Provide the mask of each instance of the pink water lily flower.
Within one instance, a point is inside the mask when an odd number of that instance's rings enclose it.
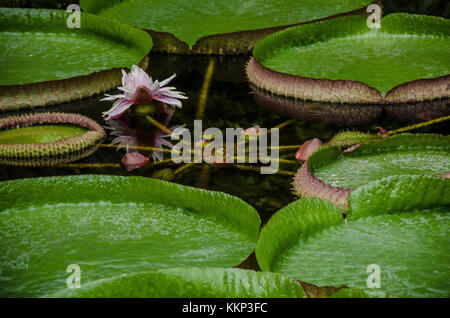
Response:
[[[147,104],[155,100],[155,101],[181,108],[182,106],[180,99],[186,99],[182,92],[175,91],[175,87],[165,87],[177,76],[175,74],[161,82],[157,80],[153,81],[146,72],[135,65],[133,65],[130,73],[128,75],[123,69],[122,86],[117,88],[123,92],[123,94],[113,95],[104,94],[108,96],[100,100],[105,101],[110,101],[115,100],[112,108],[105,112],[103,114],[107,120],[119,118],[134,104]]]

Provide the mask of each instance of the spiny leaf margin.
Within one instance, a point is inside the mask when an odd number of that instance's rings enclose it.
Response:
[[[358,104],[383,104],[417,102],[448,98],[448,85],[449,77],[448,73],[444,72],[431,78],[416,78],[404,83],[397,84],[386,91],[380,87],[372,87],[365,83],[348,79],[309,78],[276,71],[264,66],[265,59],[276,51],[282,50],[292,47],[306,46],[315,43],[327,41],[336,37],[355,36],[365,36],[372,30],[366,26],[366,18],[359,16],[345,16],[334,19],[292,27],[269,36],[260,41],[253,50],[253,55],[247,67],[247,75],[251,83],[261,89],[269,91],[273,94],[311,101]],[[450,20],[438,17],[424,16],[401,13],[387,15],[381,21],[383,27],[376,32],[381,35],[385,34],[389,35],[400,34],[416,35],[420,37],[430,34],[434,37],[444,39],[450,36],[449,32]],[[420,90],[420,94],[415,93]]]

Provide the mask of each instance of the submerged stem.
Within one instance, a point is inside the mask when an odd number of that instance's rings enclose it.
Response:
[[[162,151],[167,153],[171,153],[173,151],[171,150],[162,148],[158,148],[147,146],[124,146],[113,144],[101,144],[98,146],[106,148],[126,148],[135,150],[154,151]]]
[[[180,174],[186,170],[187,170],[193,166],[195,164],[193,163],[189,163],[185,164],[180,167],[174,171],[174,176],[180,175]]]
[[[272,128],[268,131],[268,134],[270,134],[272,130],[272,129],[276,128],[280,129],[285,127],[286,126],[291,124],[296,120],[292,119],[289,119],[291,120],[288,120]]]
[[[169,135],[173,134],[172,133],[172,131],[170,129],[163,125],[153,118],[151,116],[147,115],[146,118],[148,121],[154,125],[159,129],[165,133],[167,133]]]
[[[201,91],[197,110],[195,117],[197,119],[202,119],[204,115],[206,104],[209,89],[213,73],[214,73],[215,58],[210,58],[205,77]]]
[[[251,171],[255,171],[260,172],[261,167],[257,166],[245,165],[239,164],[235,164],[237,165],[231,165],[241,170]],[[279,170],[275,171],[275,174],[284,175],[293,176],[297,173],[291,171],[283,170]]]
[[[61,168],[120,168],[121,166],[120,164],[116,163],[84,163],[86,164],[78,163],[69,163],[65,164],[61,164],[56,166],[56,167]]]
[[[424,127],[434,124],[450,120],[450,116],[444,116],[446,117],[442,117],[425,122],[420,123],[411,125],[394,130],[388,131],[388,134],[391,135],[397,134],[399,133],[408,131]]]

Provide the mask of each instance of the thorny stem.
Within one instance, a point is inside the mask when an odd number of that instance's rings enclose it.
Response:
[[[269,135],[272,131],[272,129],[276,128],[280,129],[288,125],[293,123],[296,120],[290,119],[292,120],[288,120],[268,130],[267,135]],[[242,142],[237,143],[237,145],[243,144],[241,143],[247,144],[247,138],[244,138],[246,139]],[[249,138],[258,138],[258,136],[254,136],[250,135]],[[278,147],[269,147],[269,149],[275,149]],[[292,146],[284,146],[287,147],[294,147]],[[283,147],[282,145],[281,147]]]
[[[156,120],[151,117],[152,116],[147,115],[146,118],[148,121],[154,125],[159,129],[165,133],[169,135],[173,134],[172,133],[172,131],[168,128],[160,123]]]
[[[189,163],[185,164],[178,168],[174,171],[174,176],[179,175],[184,171],[190,168],[195,164],[193,163]]]
[[[287,145],[285,146],[269,146],[268,149],[277,149],[281,150],[288,149],[297,149],[301,147],[301,145]]]
[[[258,157],[261,160],[271,160],[276,162],[290,164],[294,164],[296,165],[300,162],[293,160],[284,159],[278,158],[274,158]],[[244,157],[236,157],[236,156],[232,158],[236,160],[242,159],[246,160],[245,159]]]
[[[286,126],[291,124],[296,120],[292,119],[289,119],[291,120],[288,120],[282,123],[281,124],[274,127],[269,130],[268,133],[269,134],[271,133],[272,129],[276,128],[280,129],[285,127]]]
[[[260,172],[260,167],[258,166],[245,165],[239,164],[234,164],[236,165],[231,165],[241,170],[254,171]],[[291,171],[283,170],[279,170],[275,171],[274,169],[275,174],[284,175],[294,176],[296,173]]]
[[[444,116],[446,117],[442,117],[425,122],[420,123],[411,125],[394,130],[388,131],[388,134],[391,135],[397,134],[403,132],[412,130],[424,127],[437,123],[445,121],[450,120],[450,116]]]
[[[145,168],[150,168],[154,166],[162,165],[168,163],[173,163],[172,159],[165,159],[165,160],[153,162],[145,166]]]
[[[130,149],[136,150],[153,151],[162,151],[167,153],[171,153],[173,151],[171,150],[162,148],[158,148],[147,146],[128,146],[127,148]],[[127,146],[123,146],[114,144],[101,144],[98,146],[108,148],[126,148],[126,147]]]
[[[209,87],[214,69],[214,59],[211,57],[206,74],[199,101],[199,105],[196,116],[198,118],[203,117]],[[104,163],[102,164],[66,164],[58,165],[58,167],[69,168],[105,168],[109,167],[114,168],[120,168],[121,164],[109,163]],[[173,151],[168,149],[163,149],[147,146],[128,146],[129,149],[153,151],[162,151],[166,153],[170,153]],[[161,130],[169,135],[173,133],[171,130],[154,119],[150,116],[146,116],[147,120]],[[260,171],[260,167],[240,164],[230,164],[230,165],[242,170],[255,171]],[[174,175],[179,175],[184,171],[192,167],[195,163],[188,163],[183,165],[174,171]],[[281,163],[292,164],[297,164],[297,161],[278,158],[260,158],[261,159],[267,159],[277,161]],[[296,149],[300,147],[299,145],[288,145],[286,146],[270,146],[269,149],[277,149],[281,150],[286,149]],[[153,162],[145,167],[148,168],[172,162],[171,158],[157,162]],[[280,129],[294,122],[294,120],[288,120],[278,125],[272,128],[268,132],[269,135],[273,128],[278,128]],[[211,165],[207,165],[202,170],[202,174],[200,177],[199,183],[203,180],[202,175],[206,175],[210,174]],[[276,170],[276,174],[293,176],[295,172],[283,170]],[[120,148],[120,145],[108,144],[100,144],[101,147],[110,148]],[[237,160],[241,158],[236,156],[232,159]],[[195,153],[192,149],[190,153]],[[243,141],[246,145],[247,140]]]
[[[116,163],[88,163],[84,164],[80,163],[69,163],[65,164],[61,164],[56,166],[56,167],[63,168],[119,168],[121,167],[120,164]]]

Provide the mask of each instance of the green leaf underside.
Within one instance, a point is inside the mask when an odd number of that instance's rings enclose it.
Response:
[[[82,272],[82,281],[86,283],[127,273],[135,273],[158,268],[191,266],[202,267],[223,267],[236,266],[250,254],[254,247],[259,229],[259,218],[255,210],[240,200],[221,193],[209,192],[139,177],[81,176],[20,180],[0,183],[0,229],[1,254],[0,265],[2,285],[0,296],[40,296],[66,289],[67,265],[78,264]]]
[[[171,33],[192,47],[200,38],[212,35],[274,27],[310,21],[321,18],[362,8],[372,2],[371,0],[341,0],[337,1],[319,0],[280,0],[273,2],[262,0],[192,0],[188,1],[182,0],[167,1],[163,0],[109,1],[80,0],[83,10],[105,16],[112,17],[144,29]]]
[[[94,73],[115,68],[129,68],[134,64],[138,64],[150,50],[152,43],[150,36],[144,32],[121,23],[115,22],[88,14],[81,13],[81,28],[69,29],[66,24],[66,20],[69,14],[62,10],[10,9],[0,7],[0,73],[0,85],[15,85],[65,79]]]
[[[450,22],[442,18],[401,14],[391,14],[381,20],[381,29],[371,29],[366,26],[366,18],[355,16],[344,17],[310,25],[299,26],[281,32],[261,41],[254,50],[254,56],[263,66],[276,71],[293,75],[317,79],[345,80],[360,81],[378,90],[383,97],[393,88],[404,83],[423,78],[432,78],[448,75],[450,71]]]
[[[304,293],[300,284],[280,274],[264,272],[260,272],[238,269],[208,268],[172,268],[148,272],[139,273],[123,276],[119,276],[90,283],[77,290],[65,290],[51,296],[60,297],[79,297],[88,298],[92,297],[109,298],[113,297],[136,298],[144,297],[155,298],[240,298],[244,297],[281,298],[295,298],[304,297]]]
[[[450,171],[450,158],[449,139],[430,136],[417,136],[406,134],[391,137],[391,140],[381,142],[381,144],[377,142],[362,145],[352,153],[342,155],[337,153],[333,159],[331,157],[318,167],[313,167],[311,170],[314,176],[328,184],[345,188],[354,188],[372,181],[393,175],[433,175],[442,174]],[[322,155],[318,153],[311,157],[312,166],[314,166],[314,160]],[[323,153],[328,152],[333,153],[341,150],[327,149],[322,149]],[[423,145],[418,147],[417,143],[423,138]],[[383,143],[387,144],[384,150]],[[419,140],[414,143],[414,139]],[[382,146],[377,148],[377,144]]]
[[[36,125],[38,126],[25,127],[0,131],[0,144],[23,144],[44,143],[53,142],[58,140],[70,138],[82,135],[88,130],[79,126],[57,125]]]
[[[276,213],[266,226],[268,230],[263,230],[257,245],[257,260],[265,269],[278,272],[293,278],[320,286],[339,286],[344,285],[361,290],[373,296],[416,297],[448,297],[450,293],[450,275],[447,268],[450,263],[450,215],[450,180],[442,178],[415,176],[395,176],[372,182],[356,190],[350,195],[349,202],[352,213],[348,219],[348,224],[331,219],[330,213],[334,206],[318,205],[316,201],[321,199],[300,199]],[[372,272],[366,273],[369,264],[377,264],[381,270],[381,289],[368,289],[367,280]],[[271,257],[263,253],[265,246],[270,245],[279,240],[278,253],[272,253]],[[304,226],[293,232],[291,230],[299,220],[304,220]],[[383,201],[374,206],[371,201]],[[434,189],[425,194],[423,189]],[[314,226],[318,219],[321,226]],[[315,220],[310,219],[315,212]],[[260,245],[262,253],[258,253]],[[278,225],[275,232],[274,225]]]

